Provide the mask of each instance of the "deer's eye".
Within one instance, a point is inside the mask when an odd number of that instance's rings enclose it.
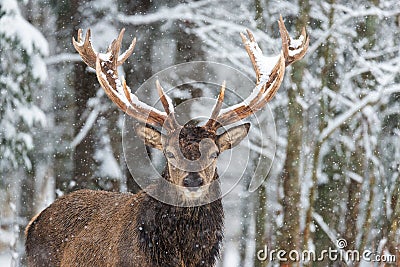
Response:
[[[170,159],[171,159],[175,158],[174,154],[171,152],[167,151],[166,153],[165,151],[165,156]]]
[[[218,156],[218,152],[214,152],[210,155],[210,159],[216,159]]]

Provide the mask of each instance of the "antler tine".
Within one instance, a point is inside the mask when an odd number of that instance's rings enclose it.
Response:
[[[278,90],[281,83],[283,79],[284,75],[285,62],[283,57],[280,57],[276,65],[272,71],[267,82],[263,84],[256,85],[251,95],[241,103],[237,105],[234,109],[228,108],[222,111],[217,120],[220,124],[220,126],[228,125],[234,123],[243,119],[249,116],[259,110],[263,108],[267,102],[271,100]]]
[[[162,104],[164,108],[164,109],[168,115],[174,112],[174,109],[172,101],[165,93],[164,90],[161,85],[159,81],[160,80],[156,80],[156,87]]]
[[[249,39],[242,33],[240,33],[240,35],[242,39],[243,44],[245,44],[245,47],[247,53],[252,63],[254,70],[256,73],[256,81],[258,84],[260,77],[260,71],[258,67],[256,62],[254,53],[252,53],[249,45],[246,45],[247,44],[251,42],[255,43],[257,46],[253,48],[260,50],[261,51],[258,47],[253,35],[252,32],[247,29],[247,32]],[[249,40],[250,38],[250,42]]]
[[[300,37],[297,41],[291,39],[283,21],[282,15],[278,22],[281,37],[282,41],[282,50],[284,54],[285,60],[285,65],[287,66],[302,58],[305,54],[308,48],[309,42],[309,38],[306,32],[305,27],[303,27]]]
[[[129,57],[133,53],[134,47],[136,43],[136,38],[133,39],[129,47],[123,54],[119,55],[119,53],[121,48],[123,37],[125,32],[125,28],[123,28],[120,32],[117,39],[113,40],[106,53],[110,53],[110,61],[114,61],[112,62],[117,66],[119,66],[123,64]]]
[[[121,48],[123,36],[125,31],[125,28],[122,28],[116,40],[115,38],[110,45],[107,50],[107,54],[109,55],[109,60],[114,64],[112,65],[118,66],[118,61],[119,53]]]
[[[298,40],[291,39],[281,16],[278,22],[282,41],[282,49],[280,55],[273,57],[268,57],[264,56],[256,41],[251,31],[247,30],[248,37],[241,33],[241,37],[254,69],[256,73],[256,86],[250,96],[246,99],[233,107],[221,110],[221,114],[217,118],[218,124],[212,124],[215,128],[226,125],[231,124],[247,117],[264,107],[274,96],[282,83],[285,71],[285,67],[302,58],[305,54],[309,44],[309,39],[304,27]]]
[[[91,43],[91,33],[90,29],[88,29],[83,42],[82,38],[82,29],[78,29],[78,35],[77,37],[78,41],[76,41],[74,37],[72,37],[72,41],[75,48],[78,52],[80,55],[82,59],[89,67],[96,68],[96,60],[97,54],[94,49]]]
[[[141,122],[157,127],[163,127],[164,122],[168,118],[167,114],[156,109],[140,101],[136,95],[132,94],[124,79],[119,80],[117,68],[120,65],[132,54],[136,39],[134,39],[128,49],[121,55],[119,55],[121,47],[123,35],[125,30],[122,29],[117,39],[114,40],[109,47],[106,54],[100,54],[95,52],[91,43],[91,34],[90,30],[87,31],[84,42],[82,39],[82,30],[78,30],[78,35],[77,42],[73,37],[72,39],[74,47],[79,53],[86,64],[91,67],[95,68],[97,77],[100,84],[105,91],[108,97],[122,110],[128,115],[136,119]]]
[[[98,52],[95,51],[91,42],[91,31],[92,30],[88,29],[84,40],[82,38],[82,29],[78,30],[77,42],[73,36],[72,41],[75,48],[78,52],[85,63],[90,67],[94,69],[96,68],[96,59]],[[100,54],[102,58],[106,58],[111,61],[115,61],[116,66],[120,66],[132,55],[136,42],[136,38],[134,38],[128,48],[123,54],[119,55],[119,53],[125,29],[123,28],[120,32],[118,38],[112,42],[107,51],[107,54]]]
[[[164,122],[165,126],[164,127],[169,131],[173,130],[180,126],[179,124],[176,120],[174,113],[174,107],[172,101],[172,99],[165,94],[165,92],[160,83],[159,80],[156,80],[156,87],[162,104],[168,116],[168,119]]]
[[[207,128],[212,129],[216,129],[218,124],[217,118],[219,114],[222,107],[223,102],[224,98],[226,85],[226,81],[224,80],[220,88],[220,91],[218,96],[217,101],[213,109],[210,117],[205,126]]]
[[[136,95],[132,94],[130,88],[126,84],[125,80],[123,78],[122,83],[114,73],[116,71],[108,67],[113,64],[106,64],[110,62],[101,61],[100,57],[97,55],[96,66],[96,72],[98,80],[100,84],[105,91],[108,97],[123,111],[128,115],[136,119],[141,122],[151,125],[155,127],[162,127],[167,117],[166,114],[155,109],[142,102],[138,99]]]
[[[132,41],[130,45],[126,51],[118,57],[118,65],[122,65],[132,54],[134,50],[134,48],[136,44],[136,36]]]

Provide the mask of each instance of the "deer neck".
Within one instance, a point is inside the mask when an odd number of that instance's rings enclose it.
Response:
[[[221,200],[219,199],[207,204],[201,206],[187,207],[174,206],[160,202],[146,194],[140,205],[137,215],[136,226],[140,247],[145,248],[151,248],[143,250],[149,260],[157,266],[157,263],[161,262],[166,266],[183,266],[195,266],[200,262],[205,262],[206,266],[214,266],[215,260],[218,256],[223,237],[223,228],[224,214]]]

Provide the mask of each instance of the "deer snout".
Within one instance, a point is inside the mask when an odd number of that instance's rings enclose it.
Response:
[[[185,177],[183,181],[183,185],[189,189],[190,191],[194,191],[197,190],[197,187],[203,186],[204,182],[203,180],[197,172],[189,172],[189,174]]]

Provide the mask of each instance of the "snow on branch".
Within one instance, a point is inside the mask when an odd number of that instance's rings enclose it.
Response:
[[[352,118],[357,112],[361,111],[365,106],[376,103],[380,99],[380,95],[379,92],[373,91],[362,99],[362,100],[357,103],[354,104],[352,108],[350,108],[345,112],[340,115],[328,124],[328,125],[321,133],[319,139],[322,142],[328,138],[334,131],[336,129],[342,125],[348,120]]]
[[[138,25],[149,24],[165,20],[178,19],[184,19],[184,15],[187,15],[191,10],[199,8],[205,5],[210,3],[210,0],[204,0],[206,1],[193,2],[182,5],[179,4],[171,8],[160,8],[157,12],[141,15],[137,14],[129,16],[122,14],[118,14],[118,18],[121,22],[133,25]]]
[[[35,49],[39,51],[42,56],[48,55],[49,51],[49,46],[47,41],[40,31],[27,21],[23,17],[19,9],[17,1],[13,0],[11,1],[7,1],[3,3],[1,9],[6,13],[0,17],[0,33],[2,33],[9,38],[13,38],[17,37],[28,54],[33,54]]]
[[[204,35],[204,31],[212,31],[216,28],[229,30],[231,32],[242,32],[246,30],[246,26],[238,21],[233,21],[224,17],[219,17],[209,10],[215,10],[212,0],[205,0],[203,1],[186,3],[184,4],[179,4],[170,8],[160,8],[157,12],[145,14],[126,15],[122,13],[118,14],[117,18],[122,24],[139,25],[144,25],[159,22],[178,20],[185,20],[197,23],[202,29]],[[254,29],[258,36],[266,40],[270,38],[265,32]]]
[[[187,20],[195,22],[215,24],[218,24],[220,27],[233,29],[238,32],[245,31],[246,27],[227,20],[218,19],[199,14],[188,12],[179,13],[174,10],[168,11],[167,9],[163,9],[155,13],[148,14],[144,15],[138,15],[130,16],[119,14],[117,18],[121,23],[135,25],[140,25],[149,24],[162,21],[171,20]]]
[[[73,53],[60,53],[62,54],[57,54],[49,57],[45,59],[46,66],[47,65],[53,65],[61,63],[70,62],[81,62],[82,60],[79,54]]]
[[[347,171],[346,173],[346,177],[347,176],[356,182],[361,184],[363,182],[364,178],[360,175],[356,173],[351,171]]]
[[[316,41],[313,41],[308,50],[306,57],[312,55],[334,32],[338,31],[338,29],[342,28],[345,23],[351,19],[369,16],[388,17],[396,16],[400,15],[400,9],[398,8],[396,9],[384,10],[378,7],[363,8],[357,7],[356,9],[347,7],[346,6],[337,4],[338,5],[334,5],[334,9],[341,11],[345,14],[337,15],[335,21],[331,27],[323,32]]]
[[[342,4],[334,4],[333,6],[335,10],[341,11],[347,15],[353,17],[377,16],[380,18],[390,17],[392,16],[396,16],[400,14],[400,8],[393,8],[388,10],[380,9],[382,8],[376,6],[372,6],[367,8],[363,8],[362,6],[358,6],[357,10],[353,8]]]
[[[326,223],[321,215],[315,212],[312,213],[313,218],[320,227],[325,233],[331,241],[332,243],[336,245],[337,239],[337,233],[326,224],[328,223]]]
[[[210,0],[204,0],[206,1],[192,2],[182,5],[179,4],[173,7],[169,8],[161,7],[157,12],[140,15],[141,14],[129,15],[119,14],[118,18],[121,22],[133,25],[138,25],[149,24],[165,20],[178,19],[185,19],[181,16],[184,14],[188,14],[191,10],[199,8],[210,3]]]
[[[322,143],[324,141],[339,127],[344,124],[356,114],[368,105],[372,105],[376,103],[380,100],[382,96],[389,95],[396,92],[400,92],[400,87],[398,86],[391,88],[387,88],[383,90],[379,91],[372,91],[366,96],[358,102],[353,104],[353,106],[333,120],[334,121],[329,122],[328,126],[322,131],[319,137],[319,141]]]
[[[79,133],[78,133],[72,141],[70,145],[72,149],[76,149],[74,148],[81,143],[84,138],[88,135],[88,133],[93,126],[96,121],[101,109],[97,107],[95,107],[90,113]]]

